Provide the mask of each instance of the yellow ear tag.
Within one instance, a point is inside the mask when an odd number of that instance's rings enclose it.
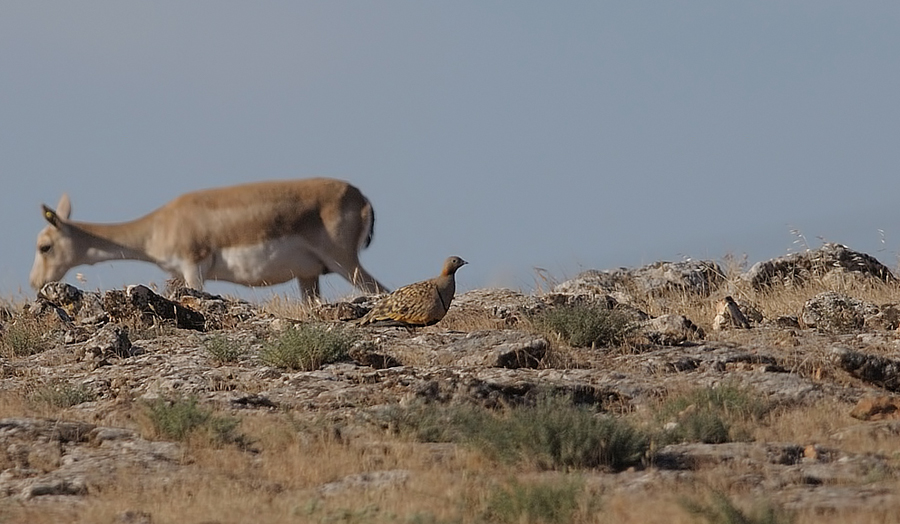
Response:
[[[54,217],[54,213],[51,211],[46,211],[45,214],[45,216],[48,220],[53,218]]]

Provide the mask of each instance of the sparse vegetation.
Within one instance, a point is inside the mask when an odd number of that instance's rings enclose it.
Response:
[[[128,328],[129,336],[131,340],[151,340],[166,336],[176,335],[178,331],[174,321],[158,319],[149,320],[136,316],[125,320],[124,326]]]
[[[43,352],[51,347],[55,341],[53,340],[54,332],[51,322],[40,317],[32,317],[25,315],[21,315],[14,318],[11,322],[4,324],[0,330],[0,354],[6,358],[25,357]]]
[[[205,431],[211,442],[218,444],[241,442],[242,438],[234,433],[241,421],[232,417],[215,415],[211,409],[199,407],[196,397],[170,399],[158,398],[145,404],[145,413],[151,424],[155,434],[161,437],[169,439],[183,441],[200,430]]]
[[[418,402],[407,406],[391,405],[381,410],[378,418],[391,432],[411,436],[415,441],[432,443],[447,442],[465,442],[482,427],[490,423],[493,415],[483,408],[470,404],[450,405]]]
[[[528,484],[513,480],[506,486],[496,487],[489,495],[484,513],[485,521],[491,522],[517,524],[522,523],[569,523],[578,508],[578,497],[581,490],[580,483],[571,479],[567,479],[561,482],[544,482]]]
[[[57,382],[44,385],[36,389],[29,397],[31,401],[52,408],[63,409],[92,401],[96,399],[96,394],[89,388],[82,384],[75,385],[67,382]]]
[[[547,396],[540,399],[536,405],[510,409],[496,426],[488,426],[479,439],[493,447],[495,453],[506,458],[532,461],[541,468],[585,468],[606,467],[617,471],[639,463],[650,445],[647,436],[622,418],[598,415],[585,407],[573,405],[568,397]]]
[[[245,353],[244,349],[240,344],[226,336],[220,334],[213,336],[206,340],[205,347],[210,356],[215,360],[222,363],[226,363],[237,362],[241,356]]]
[[[677,395],[663,402],[656,413],[657,422],[663,426],[660,436],[661,444],[684,442],[720,443],[750,438],[749,426],[758,422],[770,408],[770,404],[753,392],[730,385],[723,385],[718,387],[696,389],[681,395]]]
[[[470,405],[448,406],[437,404],[422,404],[409,409],[395,408],[387,414],[393,428],[411,434],[421,441],[458,442],[470,445],[501,461],[531,464],[540,469],[557,469],[608,468],[616,471],[640,463],[649,447],[649,437],[622,418],[598,415],[585,407],[574,405],[569,397],[545,395],[533,405],[513,407],[496,412]]]
[[[346,358],[349,350],[355,340],[354,336],[345,328],[337,326],[330,327],[323,324],[309,323],[303,323],[286,329],[265,345],[260,356],[263,362],[273,366],[297,370],[312,371],[327,363],[335,362]]]
[[[567,305],[553,307],[539,313],[531,319],[535,327],[549,338],[554,339],[560,338],[573,347],[610,346],[619,346],[626,342],[628,333],[633,329],[633,322],[630,316],[619,310],[607,308],[595,305]]]
[[[691,499],[682,500],[682,506],[691,514],[699,517],[709,524],[790,524],[796,520],[793,515],[779,509],[768,502],[760,503],[753,511],[749,512],[740,509],[730,497],[719,491],[714,491],[708,496],[709,500]]]

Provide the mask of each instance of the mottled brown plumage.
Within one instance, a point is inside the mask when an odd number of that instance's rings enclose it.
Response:
[[[452,256],[445,260],[441,274],[434,278],[402,287],[387,296],[359,321],[359,325],[396,326],[411,328],[433,325],[441,320],[446,314],[455,293],[455,272],[467,262],[456,256]]]

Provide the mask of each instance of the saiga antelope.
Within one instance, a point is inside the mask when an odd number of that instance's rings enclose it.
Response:
[[[38,235],[35,259],[29,281],[36,290],[48,282],[62,279],[69,269],[81,265],[122,259],[152,262],[195,289],[201,289],[205,280],[221,280],[249,286],[275,285],[297,278],[304,300],[319,298],[319,276],[334,271],[365,292],[381,292],[387,290],[361,266],[357,253],[369,244],[373,235],[374,213],[371,204],[357,188],[343,181],[324,178],[264,182],[186,193],[145,216],[129,222],[102,224],[70,221],[71,205],[67,194],[62,196],[55,211],[42,204],[44,218],[50,223]]]

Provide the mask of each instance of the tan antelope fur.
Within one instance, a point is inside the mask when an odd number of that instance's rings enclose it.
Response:
[[[47,282],[60,280],[72,267],[112,260],[138,260],[152,262],[195,289],[201,289],[205,280],[221,280],[249,286],[275,285],[297,278],[304,299],[319,298],[319,275],[337,273],[365,292],[382,292],[387,290],[361,266],[357,253],[369,244],[373,235],[374,213],[371,204],[357,188],[343,181],[324,178],[254,183],[187,193],[145,216],[129,222],[102,224],[70,221],[71,206],[67,194],[62,196],[55,211],[43,204],[44,218],[50,223],[38,235],[36,256],[30,276],[31,286],[38,290]]]

